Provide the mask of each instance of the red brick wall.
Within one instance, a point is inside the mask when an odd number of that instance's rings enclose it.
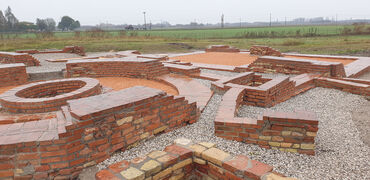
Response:
[[[91,60],[86,60],[70,61],[66,64],[67,72],[66,77],[100,77],[119,76],[123,77],[144,78],[151,79],[157,76],[169,73],[168,69],[158,60],[142,59],[129,57],[131,58],[117,59]]]
[[[318,130],[318,121],[313,113],[299,111],[290,113],[276,112],[266,112],[263,116],[256,119],[235,117],[238,109],[241,104],[243,95],[246,90],[239,88],[232,88],[226,92],[218,110],[215,121],[215,135],[223,138],[247,143],[256,144],[264,148],[269,148],[278,149],[283,151],[303,153],[304,154],[314,155],[314,139]]]
[[[33,178],[66,179],[77,177],[83,168],[97,164],[108,158],[111,154],[120,149],[124,150],[135,145],[139,141],[146,139],[163,132],[167,132],[194,122],[197,120],[196,109],[196,105],[189,105],[187,101],[182,97],[176,97],[167,95],[163,92],[155,89],[138,86],[124,90],[76,100],[69,101],[69,106],[64,108],[63,113],[58,113],[57,120],[58,139],[47,139],[49,135],[42,133],[41,137],[37,137],[40,141],[21,142],[14,144],[0,145],[0,154],[2,155],[0,159],[0,178]],[[27,137],[28,140],[36,137]]]
[[[61,50],[45,50],[41,51],[33,49],[27,50],[19,50],[15,52],[20,53],[35,54],[39,54],[56,53],[72,53],[77,54],[83,56],[85,55],[85,52],[83,47],[81,46],[66,46]]]
[[[0,64],[0,87],[16,85],[18,85],[26,83],[28,80],[28,76],[27,74],[25,65],[20,63],[18,64]]]
[[[298,74],[309,73],[319,73],[327,77],[346,77],[344,67],[342,63],[331,62],[327,62],[311,60],[307,60],[290,58],[286,58],[267,56],[262,56],[255,61],[251,64],[249,66],[250,69],[255,72],[270,73]]]
[[[39,66],[40,64],[40,62],[36,59],[30,55],[22,53],[3,52],[2,52],[0,52],[0,64],[8,64],[19,63],[23,63],[27,66]]]
[[[365,81],[350,79],[342,79],[344,80],[339,79],[321,78],[315,78],[314,81],[316,86],[320,87],[337,89],[343,91],[355,94],[370,96],[370,85]]]

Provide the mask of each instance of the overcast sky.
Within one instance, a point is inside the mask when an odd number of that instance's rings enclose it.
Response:
[[[50,17],[58,21],[65,15],[68,15],[75,19],[80,20],[82,25],[93,25],[101,23],[126,24],[143,24],[143,10],[147,15],[147,22],[158,23],[162,21],[167,21],[172,24],[183,23],[188,23],[194,20],[199,23],[216,23],[220,21],[220,17],[223,12],[226,22],[239,22],[241,18],[242,22],[269,21],[269,13],[271,12],[274,21],[278,20],[283,21],[286,16],[288,20],[299,17],[334,17],[338,14],[338,19],[348,19],[352,18],[361,19],[365,18],[370,19],[370,0],[180,0],[87,0],[0,0],[0,9],[4,11],[9,5],[12,9],[18,20],[35,22],[36,18],[45,18]]]

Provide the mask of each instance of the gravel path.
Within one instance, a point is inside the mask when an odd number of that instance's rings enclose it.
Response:
[[[316,152],[316,156],[309,156],[264,149],[257,146],[223,139],[214,136],[214,127],[213,122],[222,96],[218,94],[214,95],[202,114],[198,122],[194,124],[176,130],[153,138],[141,143],[136,147],[124,152],[117,153],[97,166],[100,170],[108,165],[123,160],[129,160],[136,157],[144,155],[154,150],[161,150],[178,138],[183,137],[191,139],[196,142],[204,141],[213,142],[217,144],[219,148],[224,150],[233,154],[244,154],[249,156],[249,157],[274,166],[275,170],[288,176],[303,179],[370,179],[369,148],[360,139],[354,124],[351,119],[350,111],[360,106],[364,105],[365,101],[361,96],[354,95],[330,89],[316,88],[301,95],[299,95],[285,102],[275,106],[272,110],[280,110],[291,111],[297,108],[309,110],[313,111],[317,113],[320,121],[318,136],[316,140],[317,147]],[[244,116],[248,116],[261,113],[266,109],[262,108],[250,107],[245,106],[240,109],[240,114]]]

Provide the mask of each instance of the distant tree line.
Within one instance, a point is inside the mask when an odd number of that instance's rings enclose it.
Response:
[[[75,29],[80,27],[81,26],[79,21],[72,18],[68,16],[63,16],[61,20],[58,24],[58,26],[56,26],[56,21],[52,18],[47,18],[43,19],[39,18],[36,19],[36,23],[23,21],[19,21],[13,13],[10,7],[8,7],[4,12],[4,14],[0,9],[0,32],[34,32],[38,31],[43,32],[50,32],[54,31],[58,29],[64,31],[75,30]]]

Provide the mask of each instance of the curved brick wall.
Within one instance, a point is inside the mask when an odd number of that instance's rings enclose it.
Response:
[[[98,80],[89,78],[71,78],[73,79],[68,79],[48,81],[33,83],[18,87],[10,90],[4,93],[0,97],[0,102],[3,108],[7,111],[15,113],[38,113],[45,112],[54,111],[58,110],[61,106],[66,105],[66,101],[71,99],[75,99],[95,95],[101,93],[101,88]]]

